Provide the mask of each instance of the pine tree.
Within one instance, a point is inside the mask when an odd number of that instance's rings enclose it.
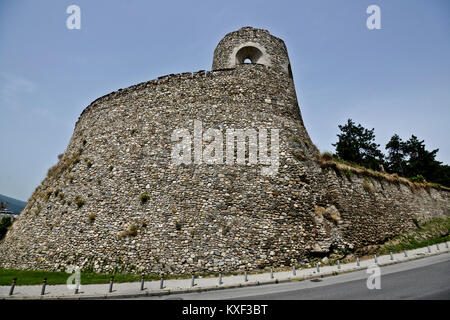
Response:
[[[338,126],[342,133],[337,135],[338,137],[338,142],[332,145],[336,147],[336,155],[342,159],[348,161],[376,170],[378,170],[383,161],[384,156],[379,149],[379,144],[375,144],[375,138],[374,129],[369,130],[363,127],[359,124],[357,125],[350,119],[348,119],[347,124]]]
[[[396,173],[400,175],[404,175],[404,171],[407,165],[405,159],[405,155],[404,151],[405,147],[405,144],[400,137],[396,134],[394,134],[386,145],[386,150],[388,151],[387,162],[387,166],[388,172],[392,173]]]
[[[409,157],[407,166],[404,174],[408,177],[414,177],[419,175],[425,177],[426,180],[431,181],[436,181],[439,175],[439,171],[441,166],[441,162],[435,160],[436,155],[439,150],[440,149],[436,149],[430,152],[425,149],[424,140],[420,141],[416,136],[412,135],[410,139],[404,143],[403,149],[405,154]]]

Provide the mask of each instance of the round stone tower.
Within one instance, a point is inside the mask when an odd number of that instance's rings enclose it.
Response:
[[[317,162],[318,150],[312,143],[302,121],[285,44],[267,31],[246,27],[224,36],[215,50],[212,70],[167,75],[111,93],[92,102],[81,114],[67,148],[57,164],[50,169],[46,178],[29,199],[26,207],[0,245],[0,266],[9,268],[62,270],[70,264],[99,272],[132,271],[183,273],[195,271],[239,270],[245,267],[260,268],[301,262],[326,236],[322,224],[314,220],[314,206],[318,197],[315,177],[322,171]],[[234,150],[240,139],[232,133],[246,132],[241,142],[247,147],[244,151]],[[172,161],[177,154],[183,154],[182,162]],[[270,175],[263,174],[269,166],[272,170]]]

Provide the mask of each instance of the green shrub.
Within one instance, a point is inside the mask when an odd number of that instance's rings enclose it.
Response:
[[[12,219],[9,217],[3,217],[0,221],[0,241],[5,236],[9,228],[12,224]]]
[[[418,175],[414,177],[410,177],[409,180],[412,182],[416,182],[421,183],[425,182],[425,178],[421,175]]]
[[[345,170],[344,173],[347,178],[351,179],[353,175],[353,172],[349,170]]]
[[[79,196],[78,195],[75,199],[75,204],[77,205],[78,209],[82,207],[85,203],[85,201]]]
[[[140,195],[140,200],[142,204],[145,204],[150,198],[150,196],[146,193],[144,193]]]

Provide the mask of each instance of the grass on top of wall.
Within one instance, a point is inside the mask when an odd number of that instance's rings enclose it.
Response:
[[[336,171],[350,177],[354,174],[361,176],[372,178],[380,180],[384,180],[393,183],[401,183],[407,186],[412,190],[416,190],[422,188],[429,190],[433,188],[440,190],[450,191],[450,188],[434,183],[423,181],[425,182],[416,182],[412,181],[407,178],[399,176],[396,173],[392,174],[386,172],[382,172],[369,169],[353,163],[337,158],[333,157],[330,153],[326,152],[320,155],[319,162],[322,168],[332,168]]]

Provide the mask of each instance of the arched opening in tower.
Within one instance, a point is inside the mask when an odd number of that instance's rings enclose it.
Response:
[[[258,63],[258,62],[261,58],[263,54],[258,48],[251,46],[247,46],[240,49],[239,50],[236,54],[236,64],[253,63]]]

